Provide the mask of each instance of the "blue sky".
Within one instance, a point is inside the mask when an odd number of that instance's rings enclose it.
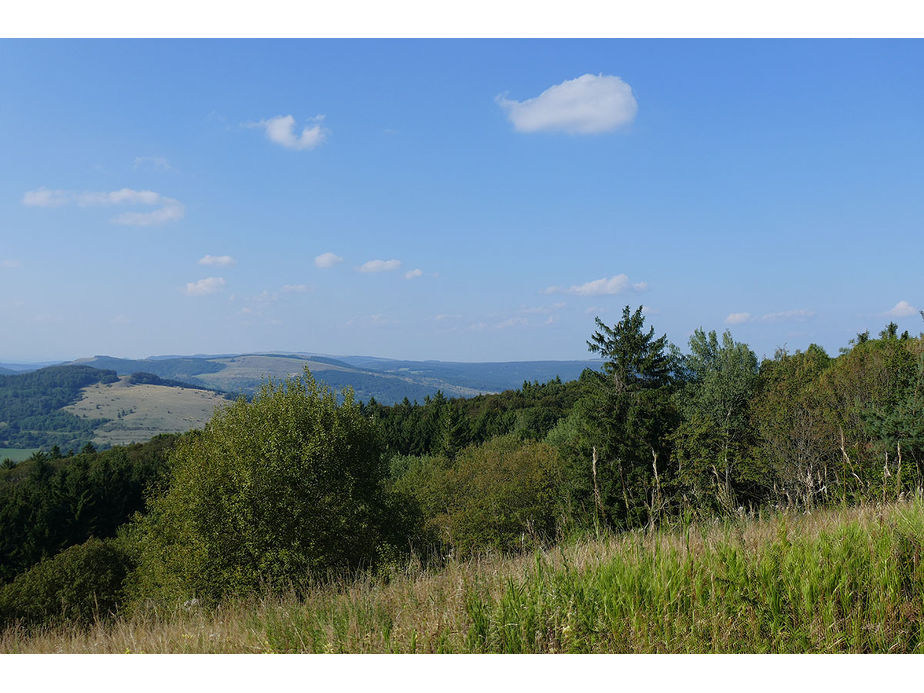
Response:
[[[0,297],[1,360],[67,359],[96,354],[126,356],[280,350],[468,361],[584,358],[594,315],[615,323],[624,305],[645,305],[652,325],[683,347],[694,328],[730,330],[762,355],[817,343],[834,353],[860,330],[880,330],[891,318],[916,335],[921,330],[924,197],[924,45],[920,41],[484,40],[12,41],[0,41]]]

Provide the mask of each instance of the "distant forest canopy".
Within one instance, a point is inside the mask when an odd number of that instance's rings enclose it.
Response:
[[[117,382],[118,378],[114,371],[82,366],[54,366],[22,374],[0,375],[0,447],[22,448],[51,447],[56,445],[63,449],[78,448],[90,440],[93,431],[102,421],[84,419],[59,409],[80,400],[82,389],[92,384]]]
[[[801,508],[902,499],[924,493],[924,334],[913,337],[890,322],[876,337],[861,332],[834,357],[816,345],[792,353],[782,350],[763,361],[728,332],[695,330],[684,353],[646,324],[642,310],[626,308],[616,325],[597,322],[586,344],[603,365],[571,381],[525,382],[518,389],[470,398],[427,397],[422,403],[357,402],[349,390],[337,395],[310,375],[266,384],[251,402],[241,399],[218,412],[203,430],[100,453],[89,447],[64,460],[59,449],[0,471],[0,536],[3,540],[0,619],[55,620],[67,600],[78,600],[71,613],[91,614],[95,597],[105,591],[107,609],[195,597],[212,604],[271,585],[300,587],[309,578],[389,565],[412,550],[430,562],[487,551],[517,551],[583,532],[619,531],[783,507]],[[47,609],[36,616],[31,599],[43,594]],[[75,375],[70,389],[54,395],[63,402],[82,380]],[[89,368],[81,378],[115,377]],[[71,589],[76,574],[84,587]]]

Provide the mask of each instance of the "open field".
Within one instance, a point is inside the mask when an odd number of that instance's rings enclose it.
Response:
[[[451,561],[440,570],[424,570],[414,560],[392,570],[389,575],[311,587],[303,598],[275,597],[232,603],[215,610],[178,606],[138,612],[133,616],[86,629],[52,629],[29,634],[14,628],[0,635],[0,652],[546,652],[924,652],[924,506],[919,502],[744,518],[726,523],[713,522],[665,532],[637,532],[565,543],[550,550],[512,557],[486,556],[472,561]]]
[[[181,432],[203,426],[212,416],[216,407],[226,406],[230,402],[218,394],[203,390],[155,385],[131,385],[126,377],[122,377],[118,382],[110,384],[98,384],[87,387],[81,400],[63,410],[85,419],[111,419],[95,430],[93,442],[98,445],[104,444],[119,445],[145,441],[161,433]]]
[[[7,459],[11,459],[15,462],[20,462],[30,457],[33,453],[38,451],[38,448],[8,448],[0,447],[0,461]]]

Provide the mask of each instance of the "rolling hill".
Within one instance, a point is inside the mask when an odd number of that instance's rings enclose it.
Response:
[[[114,370],[98,369],[84,364],[52,367],[15,375],[0,375],[0,458],[20,459],[25,451],[58,447],[62,450],[78,449],[90,441],[97,447],[145,441],[161,433],[174,433],[202,427],[211,417],[216,407],[229,403],[225,395],[174,381],[166,381],[152,374],[141,373],[130,376],[118,376]]]
[[[359,356],[334,357],[305,353],[293,354],[267,353],[257,354],[152,357],[143,360],[96,356],[66,364],[0,375],[0,460],[6,451],[15,459],[38,448],[78,449],[89,441],[98,447],[145,441],[160,433],[180,432],[204,426],[218,406],[226,404],[229,397],[253,394],[268,377],[277,381],[301,373],[307,366],[317,380],[337,391],[351,386],[360,401],[375,399],[386,406],[406,399],[421,402],[441,391],[446,397],[471,397],[520,387],[524,381],[546,382],[557,377],[565,381],[576,379],[585,368],[598,365],[590,361],[547,361],[496,363],[470,363],[396,360]]]
[[[576,379],[584,369],[599,366],[595,361],[552,361],[477,363],[396,360],[359,356],[334,357],[303,353],[271,353],[189,357],[185,356],[156,357],[135,360],[98,356],[73,362],[116,371],[120,376],[142,371],[171,379],[235,394],[253,394],[266,377],[278,379],[301,374],[306,365],[317,380],[339,391],[343,387],[352,387],[358,399],[366,401],[373,397],[381,403],[392,404],[404,400],[421,401],[439,391],[449,397],[468,397],[520,387],[524,381],[546,382],[559,376],[564,381]]]

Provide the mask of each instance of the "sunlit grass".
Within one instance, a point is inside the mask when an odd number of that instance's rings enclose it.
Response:
[[[152,608],[84,630],[66,628],[28,633],[14,628],[0,635],[0,650],[7,652],[820,652],[924,652],[924,505],[919,502],[738,519],[654,533],[639,532],[571,542],[545,551],[511,557],[485,556],[467,561],[451,561],[439,570],[426,570],[413,560],[387,574],[313,587],[301,598],[277,596],[230,603],[210,612],[196,607]]]

